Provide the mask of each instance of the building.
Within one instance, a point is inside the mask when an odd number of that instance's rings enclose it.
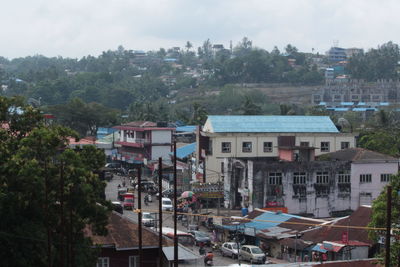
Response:
[[[362,48],[347,48],[346,50],[345,48],[345,52],[348,59],[349,58],[356,55],[361,54],[364,52]]]
[[[172,150],[172,138],[175,128],[167,127],[166,123],[157,123],[146,121],[136,121],[113,127],[119,130],[119,139],[114,143],[120,145],[116,159],[127,163],[145,164],[153,161],[157,161],[159,157],[169,158],[169,154]]]
[[[329,61],[332,62],[338,62],[347,60],[346,49],[338,47],[331,47],[326,53],[326,55]]]
[[[197,141],[198,147],[197,153],[200,160],[206,161],[207,177],[207,181],[211,181],[224,175],[225,167],[225,159],[259,159],[264,162],[267,159],[293,160],[300,157],[312,158],[319,155],[339,150],[343,148],[355,147],[355,135],[350,133],[340,133],[329,117],[325,116],[208,116],[202,131],[197,134],[199,140]]]
[[[224,162],[225,168],[224,190],[225,194],[225,206],[236,208],[247,206],[251,209],[258,208],[283,207],[287,208],[288,213],[308,215],[316,217],[327,217],[347,214],[362,205],[371,205],[373,200],[378,196],[390,179],[390,176],[398,172],[398,159],[379,153],[359,148],[349,148],[319,156],[317,160],[312,159],[313,147],[306,150],[294,146],[293,149],[300,149],[297,160],[289,157],[285,159],[281,157],[276,159],[256,158],[251,159],[241,158],[226,158]],[[342,145],[350,147],[349,143],[342,143]]]
[[[139,252],[138,225],[127,218],[115,212],[112,212],[109,219],[109,223],[107,227],[108,232],[106,236],[96,236],[89,228],[85,229],[85,235],[91,238],[94,245],[99,246],[101,250],[98,258],[97,267],[128,267],[139,266]],[[143,227],[142,234],[143,258],[144,266],[158,266],[159,258],[163,256],[164,266],[168,266],[167,259],[164,255],[159,255],[159,244],[158,233],[152,231],[145,227]],[[165,248],[173,246],[173,242],[164,237],[163,244]]]

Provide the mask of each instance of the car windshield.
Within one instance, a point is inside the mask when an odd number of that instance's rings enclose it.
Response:
[[[231,245],[233,249],[237,249],[238,247],[239,246],[235,243],[231,244]]]
[[[149,214],[143,214],[143,219],[153,219],[153,217]]]
[[[209,236],[205,233],[201,232],[195,232],[195,235],[201,237],[207,237]]]
[[[126,197],[125,202],[133,202],[133,198],[127,198]]]
[[[262,250],[259,248],[251,248],[252,254],[263,254]]]
[[[172,205],[171,201],[167,200],[164,200],[163,203],[165,205]]]

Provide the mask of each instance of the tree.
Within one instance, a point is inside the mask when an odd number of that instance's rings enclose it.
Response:
[[[0,130],[0,203],[0,214],[8,214],[0,219],[0,254],[2,261],[2,266],[64,266],[68,263],[74,266],[94,266],[97,251],[93,249],[91,240],[85,237],[83,231],[85,227],[89,227],[96,233],[103,236],[106,232],[107,219],[110,205],[100,197],[104,193],[105,185],[93,172],[103,166],[105,158],[103,152],[91,146],[85,147],[81,150],[73,150],[68,148],[69,137],[77,137],[76,133],[69,129],[55,125],[49,126],[44,124],[40,111],[25,105],[22,99],[15,98],[9,99],[0,97],[0,120],[3,126]]]
[[[187,51],[188,53],[189,51],[193,46],[191,42],[189,41],[187,41],[185,46]]]
[[[249,96],[245,96],[245,97],[240,108],[241,111],[243,115],[260,115],[262,114],[262,110],[260,106],[256,105],[250,98]]]
[[[198,125],[203,125],[207,118],[207,112],[203,106],[196,102],[194,102],[192,108],[193,109],[192,116],[190,122],[191,124]]]
[[[400,221],[400,175],[399,174],[391,176],[390,184],[392,188],[392,201],[391,205],[392,209],[391,219],[393,232],[392,235],[391,245],[390,256],[391,266],[397,266],[396,263],[399,263],[400,255],[400,233],[399,229]],[[371,222],[369,223],[368,227],[386,228],[387,216],[387,186],[378,197],[373,201]],[[370,239],[378,242],[379,238],[385,237],[386,232],[382,231],[370,230],[369,235]],[[385,252],[383,251],[380,256],[383,258]]]
[[[375,131],[365,132],[360,134],[359,139],[359,146],[364,148],[382,153],[397,157],[400,155],[400,133],[394,130],[390,131],[380,130],[373,130]]]

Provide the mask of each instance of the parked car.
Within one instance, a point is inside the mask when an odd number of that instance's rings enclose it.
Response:
[[[144,226],[150,227],[154,227],[154,218],[151,214],[147,212],[143,212],[142,217],[142,222]]]
[[[123,214],[123,207],[119,201],[114,201],[112,202],[113,210],[121,214]]]
[[[120,170],[122,167],[123,166],[119,163],[107,163],[106,165],[105,163],[105,168],[108,168],[113,170],[114,171]]]
[[[232,259],[237,258],[239,253],[238,244],[233,242],[225,242],[227,243],[223,243],[223,244],[221,247],[221,253],[223,257],[226,256],[232,257]],[[240,248],[240,245],[239,246]]]
[[[173,211],[173,208],[171,199],[167,198],[162,198],[162,210],[165,211]]]
[[[244,245],[240,248],[239,253],[239,257],[243,260],[251,261],[250,262],[251,264],[256,263],[265,263],[266,259],[266,255],[264,253],[259,247],[251,245]]]
[[[190,231],[189,233],[193,235],[195,241],[195,245],[197,246],[201,243],[206,244],[204,245],[210,246],[211,244],[211,240],[208,234],[204,232],[198,231]]]

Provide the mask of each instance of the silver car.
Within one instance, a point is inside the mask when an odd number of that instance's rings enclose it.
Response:
[[[240,248],[240,250],[239,255],[242,260],[245,260],[250,261],[251,264],[256,263],[265,263],[266,259],[266,257],[262,250],[259,247],[251,245],[245,245]]]
[[[225,242],[227,243],[223,243],[223,244],[221,247],[221,252],[223,257],[225,256],[232,257],[232,259],[237,258],[239,252],[238,248],[238,244],[233,242]]]

